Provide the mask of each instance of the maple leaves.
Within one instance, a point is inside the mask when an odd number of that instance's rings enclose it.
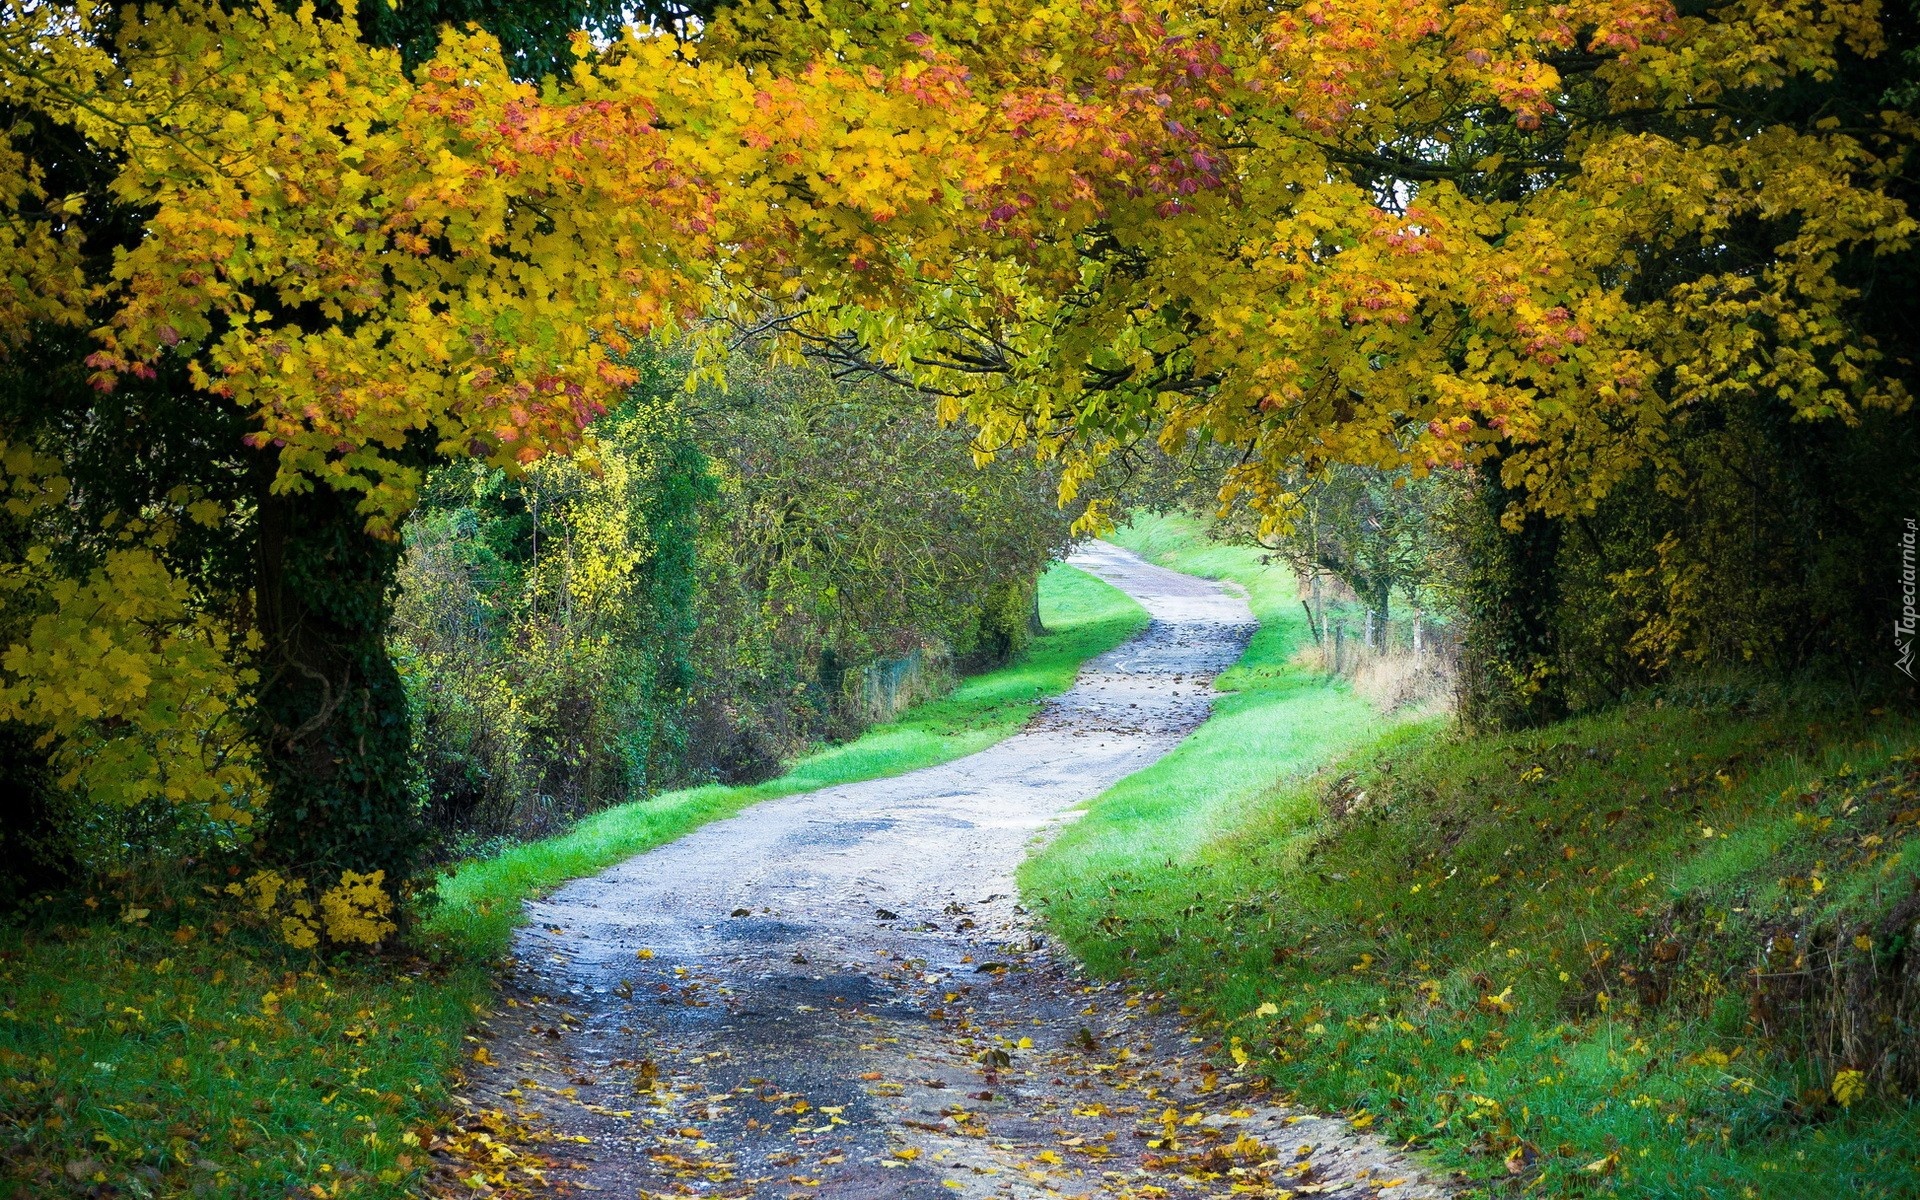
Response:
[[[122,21],[111,54],[91,44],[92,9],[55,23],[40,10],[9,8],[0,59],[41,112],[122,157],[115,197],[151,212],[142,236],[93,287],[111,303],[91,365],[101,389],[170,355],[186,357],[196,386],[256,414],[255,443],[279,448],[282,491],[322,482],[359,493],[371,527],[390,530],[411,506],[420,475],[399,451],[421,434],[439,451],[513,465],[572,450],[632,374],[618,361],[632,336],[670,327],[707,307],[720,277],[792,295],[800,272],[823,266],[814,291],[871,305],[888,298],[905,255],[936,264],[966,239],[1028,239],[1075,205],[1084,226],[1104,186],[1176,198],[1217,183],[1218,164],[1177,121],[1144,121],[1165,99],[1137,80],[1148,57],[1118,42],[1099,50],[1107,93],[1026,86],[983,95],[968,67],[911,33],[888,68],[813,58],[784,72],[688,57],[674,41],[633,32],[601,54],[581,40],[572,79],[516,83],[487,35],[448,30],[435,57],[409,76],[396,53],[362,44],[351,26],[300,12],[194,5]],[[1192,53],[1174,63],[1183,78],[1223,75],[1225,67]],[[32,192],[33,171],[22,163],[11,170],[15,197]],[[40,67],[47,45],[57,48],[55,71]]]
[[[1885,184],[1912,137],[1892,115],[1870,131],[1766,121],[1763,106],[1715,113],[1713,99],[1831,75],[1843,55],[1876,52],[1872,5],[1731,6],[1684,19],[1669,3],[1342,0],[1163,17],[1158,54],[1187,53],[1200,86],[1155,90],[1153,119],[1202,167],[1168,190],[1178,203],[1131,204],[1120,188],[1096,189],[1089,219],[1026,224],[997,244],[958,247],[952,260],[919,266],[921,291],[904,313],[825,315],[824,324],[950,397],[943,412],[979,423],[984,445],[1029,445],[1069,457],[1069,491],[1103,455],[1146,436],[1172,447],[1201,436],[1246,450],[1222,497],[1246,494],[1277,523],[1290,511],[1287,469],[1335,462],[1426,471],[1500,458],[1509,484],[1551,515],[1584,512],[1647,462],[1669,470],[1669,430],[1688,408],[1721,399],[1779,395],[1804,419],[1851,419],[1864,409],[1907,403],[1855,329],[1840,259],[1904,250],[1914,224]],[[1782,230],[1757,269],[1724,244],[1756,226]]]
[[[80,244],[77,228],[59,229],[51,217],[54,201],[45,192],[43,171],[22,152],[15,139],[21,133],[17,126],[0,137],[0,259],[12,267],[7,287],[0,294],[0,339],[15,339],[35,323],[77,324],[85,283],[79,264]]]
[[[804,19],[751,5],[719,18],[697,46],[633,33],[540,87],[511,80],[490,38],[452,30],[419,72],[314,14],[191,7],[126,23],[112,55],[76,37],[91,19],[10,8],[5,61],[38,107],[126,155],[115,193],[155,213],[103,286],[116,302],[94,362],[100,387],[169,353],[190,355],[197,384],[258,414],[260,442],[280,447],[283,489],[321,480],[359,492],[372,526],[388,528],[410,507],[418,476],[397,451],[423,433],[440,452],[516,465],[573,449],[628,375],[618,356],[632,335],[669,327],[715,304],[806,303],[821,337],[845,335],[939,391],[997,442],[1094,459],[1137,437],[1206,435],[1252,451],[1226,485],[1279,515],[1289,502],[1276,473],[1296,460],[1437,469],[1508,448],[1506,474],[1548,512],[1583,511],[1658,449],[1674,410],[1735,391],[1777,391],[1809,420],[1906,402],[1848,327],[1838,255],[1903,249],[1914,226],[1883,186],[1906,138],[1662,114],[1835,69],[1839,54],[1878,50],[1871,4],[1736,5],[1684,19],[1665,0],[1313,2],[1192,14],[1132,3],[886,13],[850,3]],[[1700,270],[1647,301],[1627,301],[1622,284],[1672,247],[1709,246],[1732,224],[1754,219],[1794,226],[1760,271]],[[65,278],[61,236],[29,229],[10,245],[38,280]],[[0,172],[14,208],[34,196],[34,168],[16,155]],[[49,40],[63,49],[52,71],[25,59]],[[30,289],[56,308],[72,287]]]
[[[114,189],[125,202],[152,207],[148,236],[118,257],[110,289],[117,301],[92,360],[100,388],[168,353],[188,356],[194,384],[257,414],[256,442],[281,447],[282,488],[299,489],[315,478],[362,493],[371,523],[390,528],[411,505],[419,473],[394,459],[409,437],[428,431],[442,451],[523,463],[571,447],[631,374],[613,360],[626,329],[645,330],[698,306],[701,240],[712,227],[712,197],[671,160],[644,104],[544,103],[534,88],[511,81],[490,38],[449,32],[436,59],[410,80],[393,53],[363,46],[351,28],[311,14],[190,7],[125,27],[118,52],[127,78],[61,89],[47,106],[126,156]]]
[[[121,524],[117,544],[97,567],[77,578],[62,572],[45,546],[29,546],[20,561],[0,565],[0,602],[26,610],[13,642],[0,653],[0,718],[38,729],[36,749],[47,751],[62,787],[124,809],[155,799],[193,809],[229,833],[244,830],[255,818],[246,797],[259,785],[255,756],[242,725],[254,673],[236,662],[239,638],[194,605],[187,585],[169,572],[154,548],[169,543],[183,522],[219,523],[221,507],[179,488],[167,508]],[[56,511],[72,490],[57,461],[18,443],[0,442],[0,485],[6,516],[19,523]]]
[[[8,677],[0,686],[0,717],[44,728],[36,748],[49,751],[63,787],[125,808],[153,798],[196,808],[224,828],[245,828],[254,818],[247,798],[259,784],[254,754],[240,719],[249,705],[250,671],[236,666],[233,639],[217,622],[193,610],[186,588],[147,548],[132,546],[110,552],[102,566],[81,579],[54,579],[48,587],[48,607],[0,659]],[[43,560],[0,576],[0,587],[10,591],[39,584],[50,574]]]

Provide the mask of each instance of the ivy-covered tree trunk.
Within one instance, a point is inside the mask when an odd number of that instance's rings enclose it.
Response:
[[[1393,573],[1387,564],[1381,563],[1363,579],[1367,587],[1358,593],[1365,606],[1372,611],[1383,627],[1390,618]]]
[[[1467,524],[1465,608],[1468,618],[1463,653],[1461,716],[1471,727],[1516,728],[1544,725],[1567,714],[1559,669],[1555,613],[1560,600],[1558,561],[1562,536],[1561,524],[1536,512],[1526,512],[1518,529],[1510,530],[1502,524],[1502,517],[1520,496],[1500,483],[1497,463],[1489,463],[1472,501],[1476,510]]]
[[[389,656],[387,638],[401,545],[367,536],[353,496],[320,484],[307,493],[283,496],[260,494],[256,591],[257,627],[262,637],[257,724],[271,800],[260,847],[269,858],[314,875],[382,869],[399,885],[416,870],[425,838],[410,775],[411,732],[405,691]],[[362,33],[370,43],[398,48],[412,65],[430,55],[444,27],[474,21],[500,38],[518,78],[536,79],[570,62],[570,36],[583,25],[611,33],[636,12],[668,24],[709,11],[702,3],[588,4],[586,8],[548,1],[504,5],[491,0],[428,0],[421,4],[360,6]]]
[[[257,623],[262,639],[257,718],[270,799],[262,835],[264,856],[320,880],[344,870],[385,870],[391,886],[400,887],[416,870],[423,839],[410,780],[410,727],[405,691],[389,655],[386,638],[401,544],[368,535],[351,495],[322,486],[303,494],[261,497],[258,528]]]

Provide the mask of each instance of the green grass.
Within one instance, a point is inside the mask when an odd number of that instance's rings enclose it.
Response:
[[[209,883],[129,902],[96,898],[97,909],[0,928],[0,1196],[417,1196],[426,1160],[419,1145],[435,1137],[470,1023],[491,1001],[494,963],[520,918],[522,899],[655,846],[762,799],[915,769],[979,750],[1019,728],[1043,697],[1069,687],[1082,660],[1117,645],[1145,624],[1145,613],[1122,593],[1075,569],[1058,567],[1042,581],[1042,615],[1049,629],[1021,658],[850,742],[801,759],[781,778],[748,788],[707,787],[663,795],[608,811],[555,838],[460,867],[446,882],[412,956],[330,962],[289,950],[238,920],[232,902]]]
[[[1815,1198],[1920,1196],[1920,1114],[1901,1093],[1916,1086],[1910,940],[1920,883],[1920,720],[1860,710],[1825,692],[1730,680],[1723,687],[1671,692],[1531,733],[1466,739],[1431,721],[1309,735],[1276,724],[1241,731],[1272,781],[1259,789],[1225,743],[1215,755],[1177,754],[1097,799],[1088,816],[1022,871],[1022,886],[1063,937],[1098,968],[1168,992],[1302,1104],[1351,1114],[1395,1141],[1415,1143],[1479,1195]],[[1344,710],[1277,673],[1271,711],[1336,722]],[[1164,522],[1132,533],[1137,543],[1191,563],[1223,555]],[[1849,1067],[1862,1070],[1866,1094],[1838,1104],[1835,1077]],[[1221,707],[1252,703],[1248,688]]]
[[[1135,946],[1098,934],[1110,882],[1151,874],[1162,861],[1190,856],[1215,835],[1236,825],[1247,809],[1278,782],[1313,771],[1334,756],[1394,725],[1340,684],[1290,664],[1289,659],[1309,635],[1290,571],[1263,563],[1258,550],[1209,542],[1200,523],[1184,516],[1138,518],[1110,540],[1164,566],[1241,585],[1261,626],[1239,662],[1215,681],[1223,692],[1209,721],[1156,764],[1119,782],[1089,805],[1089,812],[1021,870],[1020,882],[1094,968],[1111,972]]]
[[[380,963],[329,967],[271,944],[249,930],[226,928],[227,905],[203,896],[156,905],[148,922],[49,927],[0,935],[0,1189],[2,1196],[283,1196],[319,1185],[324,1195],[407,1195],[424,1159],[405,1139],[429,1130],[465,1029],[486,991],[488,974],[477,964]]]

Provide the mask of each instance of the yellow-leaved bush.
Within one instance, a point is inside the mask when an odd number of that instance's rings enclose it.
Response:
[[[398,928],[393,920],[394,900],[385,887],[385,871],[343,872],[335,884],[311,898],[306,880],[286,876],[275,870],[253,872],[246,880],[227,885],[226,893],[237,899],[247,915],[296,949],[313,949],[324,943],[338,947],[375,948]]]
[[[19,562],[0,564],[0,602],[23,626],[0,654],[0,717],[41,731],[37,745],[48,752],[60,785],[91,802],[124,808],[155,800],[192,807],[231,836],[243,837],[263,796],[244,717],[255,675],[241,663],[237,641],[224,623],[196,607],[187,584],[170,572],[158,553],[178,515],[164,512],[120,523],[121,545],[106,552],[103,563],[76,578],[57,569],[46,546],[31,546]],[[25,521],[60,506],[69,490],[57,462],[22,445],[0,443],[8,517]],[[217,507],[181,494],[181,511],[206,522],[222,519]]]

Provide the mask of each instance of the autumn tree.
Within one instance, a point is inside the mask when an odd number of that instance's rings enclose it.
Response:
[[[6,42],[19,155],[11,182],[27,269],[21,291],[42,301],[11,326],[16,405],[7,431],[20,463],[36,447],[70,499],[65,512],[39,513],[38,532],[60,555],[23,554],[15,579],[29,646],[121,623],[136,644],[159,624],[196,629],[228,677],[182,679],[179,690],[211,701],[156,709],[156,697],[186,660],[177,650],[75,677],[70,654],[10,655],[11,711],[60,760],[92,741],[144,744],[154,796],[209,805],[216,819],[253,822],[269,855],[309,869],[384,868],[403,878],[417,842],[408,782],[406,709],[383,642],[401,521],[425,466],[453,452],[515,463],[573,444],[623,370],[608,361],[603,333],[696,302],[665,267],[648,289],[645,263],[612,264],[617,240],[678,243],[685,215],[706,203],[697,189],[658,201],[609,198],[612,221],[540,229],[539,206],[578,189],[579,160],[545,151],[542,141],[581,134],[578,110],[537,129],[513,122],[513,106],[533,98],[483,37],[450,45],[437,75],[416,88],[397,54],[367,46],[354,27],[291,14],[182,7],[173,11],[9,9]],[[140,611],[101,600],[118,554],[164,597]],[[506,154],[555,167],[502,187],[474,187],[469,164]],[[184,725],[216,752],[181,756],[153,743]],[[636,303],[601,305],[598,290],[616,278],[639,284]],[[647,179],[641,167],[598,183],[672,191],[676,178]],[[146,738],[122,737],[127,706],[154,716]],[[592,310],[577,326],[541,313],[556,303]],[[91,570],[101,584],[71,588],[59,578]],[[540,254],[552,273],[515,279]],[[475,115],[461,106],[482,94],[496,107]],[[620,113],[592,136],[622,136]],[[241,802],[264,794],[273,802],[256,814]]]
[[[633,378],[622,357],[633,338],[707,309],[722,284],[795,295],[803,273],[817,294],[884,304],[902,282],[882,239],[980,246],[1001,235],[996,200],[1040,163],[1092,160],[1156,110],[1128,87],[1094,118],[1039,86],[1012,108],[981,92],[954,60],[909,32],[888,68],[824,55],[812,62],[700,61],[672,36],[635,30],[598,52],[576,32],[572,69],[537,86],[521,80],[491,37],[449,29],[424,62],[367,41],[361,24],[300,12],[187,4],[168,9],[8,7],[0,47],[16,121],[5,183],[14,293],[4,332],[22,395],[56,377],[62,398],[52,418],[25,404],[9,420],[11,486],[54,501],[20,500],[7,712],[57,764],[83,761],[94,742],[137,746],[141,800],[180,802],[238,829],[252,822],[269,854],[303,868],[408,871],[418,837],[406,784],[406,713],[383,643],[399,530],[430,464],[464,455],[516,472],[550,454],[592,453],[587,427]],[[1092,212],[1107,184],[1070,171],[1047,187]],[[71,648],[99,641],[105,669],[74,675]],[[137,566],[144,608],[104,599]],[[87,792],[83,776],[67,769],[58,786]]]
[[[1860,577],[1868,546],[1889,544],[1891,510],[1860,490],[1869,463],[1911,482],[1914,469],[1875,447],[1909,443],[1910,320],[1877,298],[1913,275],[1907,167],[1915,126],[1899,88],[1913,43],[1911,13],[1864,0],[1729,3],[1313,0],[1280,5],[1216,4],[1172,14],[1123,7],[1103,32],[1113,46],[1150,42],[1179,70],[1140,83],[1181,136],[1179,186],[1156,191],[1155,163],[1117,155],[1139,198],[1086,215],[1022,188],[996,210],[1022,246],[1014,269],[998,251],[924,258],[912,315],[845,306],[819,310],[818,342],[911,375],[984,430],[984,440],[1067,456],[1071,482],[1116,449],[1154,435],[1177,447],[1198,436],[1235,451],[1222,499],[1249,501],[1279,530],[1299,512],[1299,478],[1318,479],[1328,465],[1476,475],[1492,529],[1479,594],[1498,685],[1521,695],[1516,720],[1553,716],[1566,664],[1555,601],[1567,545],[1600,545],[1610,498],[1631,491],[1660,523],[1603,573],[1639,572],[1640,617],[1611,626],[1609,655],[1806,664],[1821,654],[1863,660],[1887,608],[1891,575]],[[1690,530],[1790,502],[1823,543],[1752,574],[1798,594],[1746,634],[1712,631],[1715,606],[1687,581],[1724,573],[1686,554]],[[986,78],[1019,61],[1019,17],[948,30],[926,17],[850,6],[820,19],[821,29],[859,28],[865,53],[885,57],[888,22],[916,25]],[[746,31],[741,44],[804,44],[785,9],[723,15]],[[1874,535],[1834,542],[1862,501],[1874,514]],[[1828,632],[1811,644],[1791,632],[1809,624]],[[1754,454],[1774,465],[1737,481]],[[1685,513],[1666,503],[1682,492],[1697,498]]]

